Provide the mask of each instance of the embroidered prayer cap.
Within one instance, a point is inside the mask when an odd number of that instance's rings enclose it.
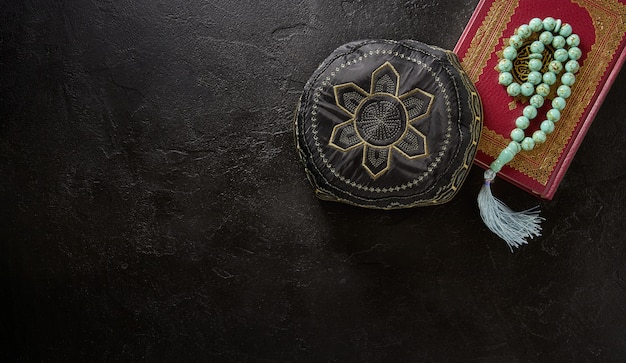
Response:
[[[482,106],[478,93],[460,65],[454,53],[415,41],[363,40],[345,44],[334,51],[320,65],[306,84],[295,114],[295,132],[297,148],[308,178],[320,199],[337,201],[370,208],[391,209],[440,204],[450,201],[458,191],[467,176],[477,150],[482,124]]]

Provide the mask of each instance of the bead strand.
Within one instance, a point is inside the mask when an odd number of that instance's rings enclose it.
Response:
[[[520,25],[514,34],[509,39],[508,45],[503,49],[501,58],[498,63],[499,76],[498,82],[505,87],[508,94],[514,97],[521,95],[529,98],[529,104],[523,110],[522,115],[515,120],[515,128],[509,133],[512,140],[489,167],[497,173],[521,151],[529,151],[546,141],[548,135],[554,131],[556,122],[560,119],[561,113],[567,105],[566,99],[571,96],[571,88],[576,80],[575,74],[579,71],[580,67],[578,61],[582,55],[580,48],[580,37],[573,33],[571,25],[564,23],[559,19],[548,17],[544,19],[534,18],[527,24]],[[534,33],[539,33],[538,38],[530,44],[528,66],[529,72],[526,82],[521,83],[515,82],[512,73],[513,63],[518,56],[518,51]],[[537,117],[537,110],[543,106],[551,90],[551,86],[556,85],[557,77],[564,71],[560,78],[561,84],[556,90],[556,96],[551,102],[552,107],[546,114],[546,119],[542,121],[539,130],[534,131],[533,136],[526,136],[525,130],[529,127],[531,120]],[[549,64],[545,73],[541,74],[543,54],[549,44],[555,49],[552,60]]]

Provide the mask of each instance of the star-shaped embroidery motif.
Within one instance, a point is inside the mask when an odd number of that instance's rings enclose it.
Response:
[[[390,167],[392,154],[395,150],[405,157],[411,159],[428,156],[428,149],[426,137],[414,125],[429,114],[434,96],[418,88],[413,89],[399,96],[400,76],[391,63],[387,62],[372,72],[370,89],[368,93],[352,82],[334,86],[335,99],[337,106],[350,116],[349,120],[339,124],[334,127],[328,144],[344,152],[362,146],[362,165],[374,180],[386,172]]]

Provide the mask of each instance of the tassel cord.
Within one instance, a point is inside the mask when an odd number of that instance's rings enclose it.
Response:
[[[526,239],[541,236],[541,227],[540,223],[544,219],[539,215],[540,211],[538,207],[531,208],[524,211],[518,212],[512,210],[505,204],[494,196],[491,191],[491,184],[496,174],[491,170],[485,171],[485,182],[478,196],[478,204],[482,220],[488,228],[506,242],[513,253],[513,247],[517,248],[524,244],[528,243]]]

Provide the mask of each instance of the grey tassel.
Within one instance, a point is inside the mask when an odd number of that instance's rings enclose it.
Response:
[[[519,247],[524,244],[528,243],[525,239],[537,237],[541,235],[541,221],[545,219],[540,216],[540,209],[536,207],[520,212],[515,212],[498,199],[493,196],[491,190],[490,186],[497,174],[489,168],[484,174],[485,182],[478,195],[478,204],[482,220],[489,229],[505,241],[513,253],[513,247]]]

